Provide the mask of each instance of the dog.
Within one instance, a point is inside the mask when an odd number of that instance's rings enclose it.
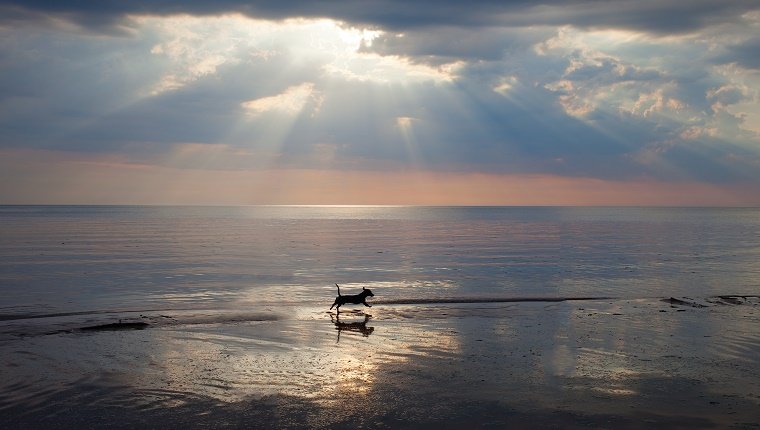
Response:
[[[368,307],[372,307],[366,301],[366,297],[373,297],[374,295],[371,290],[362,287],[362,291],[360,294],[352,295],[341,295],[340,290],[338,284],[335,284],[338,289],[338,295],[330,308],[331,311],[333,307],[337,306],[336,310],[339,312],[340,305],[349,304],[363,304]]]

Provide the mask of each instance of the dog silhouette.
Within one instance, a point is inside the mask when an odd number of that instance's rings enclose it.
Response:
[[[347,304],[363,304],[368,307],[372,307],[366,301],[366,297],[373,297],[374,295],[371,290],[362,287],[362,292],[358,294],[354,295],[341,295],[339,285],[335,284],[338,289],[338,295],[335,299],[334,303],[331,305],[330,310],[332,310],[332,308],[337,306],[336,310],[340,313],[340,306]]]

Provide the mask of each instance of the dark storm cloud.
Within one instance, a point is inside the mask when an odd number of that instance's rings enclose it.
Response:
[[[518,29],[493,27],[485,27],[474,31],[470,28],[445,26],[409,29],[403,33],[383,33],[372,41],[372,46],[362,46],[363,52],[373,52],[382,55],[405,55],[417,62],[432,64],[438,64],[461,60],[478,60],[495,61],[516,53],[520,53],[556,34],[556,30],[548,28],[522,28]]]
[[[745,68],[752,69],[760,69],[760,37],[755,37],[742,43],[731,45],[726,47],[723,53],[717,55],[714,59],[716,62],[725,64],[730,63],[735,63]]]
[[[192,1],[167,0],[163,1],[145,0],[62,1],[52,0],[3,0],[0,5],[4,21],[44,19],[53,16],[73,22],[87,28],[104,31],[117,25],[126,14],[164,15],[181,14],[204,15],[239,13],[258,18],[281,19],[292,17],[328,17],[348,22],[379,26],[387,29],[400,30],[426,26],[449,25],[468,27],[495,26],[573,25],[581,27],[626,28],[666,34],[694,31],[708,25],[733,21],[748,11],[757,9],[758,5],[755,0],[696,0],[692,1],[672,0],[610,1],[606,0],[544,1],[513,0],[509,1],[490,0],[468,1],[343,0],[331,1],[285,0],[263,1],[220,0]]]

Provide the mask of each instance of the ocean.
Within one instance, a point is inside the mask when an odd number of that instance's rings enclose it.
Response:
[[[530,298],[610,297],[629,298],[757,294],[760,286],[760,209],[709,208],[407,207],[294,207],[272,206],[232,207],[81,206],[1,206],[0,211],[0,317],[89,311],[191,308],[227,309],[322,303],[330,306],[338,282],[346,295],[370,287],[379,301],[491,300]]]
[[[749,208],[252,206],[248,207],[93,206],[0,206],[0,428],[198,427],[265,428],[460,428],[470,426],[533,428],[756,428],[760,415],[760,209]],[[328,311],[337,293],[336,283],[344,295],[372,289],[368,304]]]

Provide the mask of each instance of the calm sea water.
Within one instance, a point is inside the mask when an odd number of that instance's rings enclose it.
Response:
[[[125,310],[198,309],[246,309],[305,304],[331,304],[338,282],[346,295],[367,287],[376,293],[375,302],[392,301],[396,303],[458,299],[475,300],[522,298],[612,297],[631,298],[728,295],[757,295],[760,291],[760,209],[690,208],[351,207],[150,207],[123,206],[0,206],[0,316],[5,319],[58,313]]]

